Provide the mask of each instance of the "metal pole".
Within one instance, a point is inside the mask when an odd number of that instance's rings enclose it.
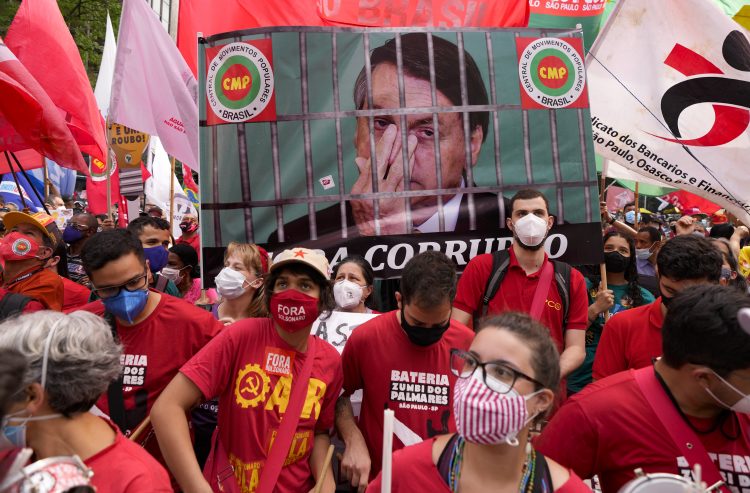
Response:
[[[33,192],[39,201],[42,205],[46,213],[49,214],[49,210],[47,208],[44,200],[34,186],[32,185],[28,175],[13,152],[11,150],[10,154],[15,162],[19,169],[25,177],[31,188]],[[20,195],[20,188],[19,193]],[[6,156],[7,159],[7,153]]]
[[[174,196],[175,164],[175,158],[170,155],[171,172],[170,181],[170,195],[169,214],[170,234],[173,228],[174,214]]]
[[[29,211],[28,206],[24,198],[23,193],[17,178],[16,173],[13,169],[8,153],[8,151],[4,151],[5,157],[11,173],[15,182],[19,196],[24,208],[24,212]],[[45,209],[46,211],[46,206]]]
[[[106,193],[107,215],[109,220],[113,221],[112,206],[111,179],[112,160],[111,155],[111,146],[110,125],[109,121],[107,118],[106,127],[107,138],[106,151],[106,167],[105,171],[106,183]]]

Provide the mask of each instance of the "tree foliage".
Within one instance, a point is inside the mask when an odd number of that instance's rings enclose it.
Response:
[[[102,55],[106,28],[106,18],[108,10],[112,20],[114,31],[117,32],[122,6],[122,0],[58,0],[58,6],[78,47],[83,62],[93,87],[95,83]],[[0,37],[4,37],[22,0],[0,0]]]

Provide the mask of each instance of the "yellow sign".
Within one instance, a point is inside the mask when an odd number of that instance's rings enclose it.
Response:
[[[140,168],[143,153],[149,141],[149,135],[129,128],[123,125],[112,123],[109,126],[109,133],[110,146],[115,154],[118,167],[122,169],[136,169]]]

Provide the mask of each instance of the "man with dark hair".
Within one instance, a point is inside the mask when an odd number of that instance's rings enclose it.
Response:
[[[149,260],[145,258],[141,241],[129,230],[116,229],[98,233],[87,242],[82,251],[83,264],[92,284],[93,291],[100,299],[81,308],[99,315],[109,314],[113,318],[114,330],[124,349],[122,379],[116,393],[111,389],[96,404],[128,435],[148,416],[152,404],[183,364],[196,354],[223,326],[208,312],[169,295],[148,289]],[[158,457],[158,448],[155,443],[149,443],[150,451]]]
[[[701,284],[719,284],[723,261],[721,255],[707,239],[693,235],[683,235],[670,240],[662,246],[657,256],[658,284],[661,296],[653,303],[628,310],[611,319],[605,324],[593,364],[593,378],[597,380],[624,370],[641,368],[649,365],[653,359],[661,354],[662,342],[662,326],[665,314],[671,309],[671,302],[676,294],[688,287]]]
[[[373,170],[378,178],[377,191],[382,193],[471,187],[465,171],[476,164],[488,130],[489,112],[468,113],[468,135],[464,134],[463,115],[456,112],[436,112],[437,125],[429,112],[406,115],[404,128],[398,115],[376,115],[371,128],[369,117],[358,117],[355,142],[359,175],[351,190],[352,195],[373,193]],[[447,107],[463,105],[460,80],[460,53],[456,44],[437,35],[432,36],[436,104],[433,105],[430,79],[428,37],[427,33],[411,33],[400,36],[403,72],[404,104],[400,102],[395,37],[370,53],[371,76],[369,93],[365,67],[360,73],[354,86],[354,99],[357,110],[413,108],[437,106]],[[469,231],[469,194],[460,192],[443,194],[442,198],[444,215],[441,229],[438,207],[438,196],[434,194],[418,195],[410,198],[411,224],[407,224],[405,209],[407,199],[400,197],[378,199],[378,217],[380,229],[376,231],[373,199],[357,199],[346,203],[346,221],[348,237],[382,234],[403,234],[415,229],[423,233],[443,231]],[[481,73],[471,54],[464,52],[467,105],[487,105],[489,101]],[[497,195],[493,193],[474,193],[476,229],[497,228],[500,224]],[[337,204],[316,213],[318,240],[328,235],[340,238],[342,229],[341,206]],[[309,239],[309,218],[304,216],[284,226],[284,241],[303,241]],[[275,231],[268,241],[277,242],[279,237]],[[371,156],[371,136],[374,142],[375,157]],[[405,167],[409,182],[405,184]],[[434,139],[439,134],[439,145]]]
[[[396,297],[399,309],[379,316],[361,325],[353,332],[346,344],[342,356],[344,371],[344,393],[337,403],[336,427],[346,446],[342,467],[345,476],[362,492],[369,479],[379,473],[382,451],[383,409],[388,408],[395,412],[394,450],[436,435],[455,431],[452,403],[452,387],[456,379],[450,371],[450,348],[468,349],[474,334],[466,327],[450,318],[451,304],[456,291],[456,272],[454,262],[440,252],[428,251],[413,257],[404,268],[401,279],[401,288]],[[360,388],[364,390],[361,413],[356,425],[349,397]]]
[[[3,218],[7,233],[0,244],[0,255],[5,263],[0,279],[3,289],[23,295],[39,302],[47,309],[61,311],[63,304],[63,283],[57,274],[45,269],[45,265],[52,256],[58,241],[59,231],[52,217],[44,213],[29,214],[22,212],[8,212]]]
[[[656,276],[656,259],[661,243],[661,233],[654,227],[647,226],[639,229],[635,239],[637,266],[638,275],[651,276]]]
[[[149,262],[150,271],[149,278],[149,287],[176,297],[182,296],[173,282],[159,273],[168,263],[168,249],[172,240],[169,222],[159,217],[148,215],[139,217],[129,223],[127,229],[139,238],[143,247],[144,256]]]
[[[546,197],[537,190],[524,189],[517,192],[510,200],[511,217],[506,219],[507,226],[513,233],[513,243],[507,251],[478,255],[470,260],[462,274],[453,308],[453,318],[471,327],[472,318],[509,311],[518,311],[528,313],[548,327],[560,353],[561,374],[564,378],[583,363],[585,355],[585,331],[587,327],[588,299],[585,282],[580,272],[565,264],[550,261],[543,247],[548,233],[554,222],[554,217],[549,214],[549,206]],[[488,282],[498,274],[494,295],[488,291]],[[541,283],[547,270],[546,283]],[[563,279],[558,279],[558,272]]]
[[[89,281],[82,264],[80,253],[85,243],[98,231],[98,220],[94,215],[86,213],[80,213],[74,215],[69,221],[63,232],[63,241],[68,244],[67,265],[69,279],[84,286],[88,287]]]
[[[570,468],[583,479],[598,475],[603,493],[614,493],[635,476],[635,470],[640,467],[647,473],[670,473],[690,477],[696,463],[701,465],[702,480],[711,485],[723,478],[729,491],[744,491],[750,484],[750,465],[747,461],[750,454],[750,333],[743,331],[740,312],[750,310],[750,298],[731,287],[703,285],[688,288],[676,295],[664,320],[662,358],[642,369],[618,373],[588,386],[560,409],[535,443],[535,448],[546,456]]]

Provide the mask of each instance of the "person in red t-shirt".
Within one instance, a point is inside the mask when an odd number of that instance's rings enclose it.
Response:
[[[147,417],[155,400],[182,366],[220,331],[223,325],[214,319],[210,313],[167,294],[149,290],[147,284],[149,264],[144,258],[143,248],[137,236],[128,230],[116,229],[101,232],[91,238],[84,247],[81,255],[84,267],[92,283],[93,291],[100,299],[81,308],[99,315],[107,314],[112,317],[119,340],[123,347],[122,401],[115,394],[105,393],[96,404],[103,412],[107,413],[127,436]],[[148,449],[158,457],[159,452],[154,440],[149,440]]]
[[[548,200],[541,192],[529,189],[517,191],[510,201],[511,217],[506,219],[507,226],[513,233],[514,241],[509,249],[510,259],[506,274],[495,296],[489,301],[487,315],[507,311],[518,311],[531,314],[533,301],[538,289],[547,290],[538,294],[544,295],[544,303],[538,318],[548,329],[559,350],[561,370],[563,378],[579,367],[585,358],[585,331],[588,325],[588,296],[585,281],[581,273],[571,268],[567,322],[565,323],[560,295],[554,279],[546,286],[539,286],[540,278],[545,268],[551,268],[551,263],[544,249],[545,239],[554,222],[554,217],[549,214]],[[470,324],[474,314],[481,310],[487,282],[492,274],[492,254],[483,254],[475,257],[469,261],[459,281],[457,294],[453,306],[453,318],[465,324]]]
[[[469,351],[451,350],[451,372],[458,377],[453,393],[457,433],[440,436],[398,451],[393,456],[392,492],[430,491],[441,493],[483,491],[554,491],[560,493],[590,493],[590,489],[572,472],[534,451],[529,442],[530,429],[534,423],[540,422],[552,407],[560,380],[559,355],[546,327],[524,314],[508,312],[484,319],[478,324],[477,333]],[[366,491],[374,493],[381,491],[382,478],[379,474]]]
[[[535,443],[535,447],[549,457],[574,470],[580,477],[587,478],[598,475],[603,493],[614,493],[635,476],[634,469],[641,468],[647,473],[661,472],[689,476],[696,463],[702,463],[702,479],[712,485],[712,477],[723,477],[731,491],[741,491],[750,484],[750,360],[750,334],[743,331],[738,311],[750,311],[750,299],[732,287],[704,285],[688,288],[675,296],[663,324],[663,356],[653,366],[622,372],[593,383],[570,399],[556,414]]]
[[[450,349],[468,349],[474,332],[449,317],[456,286],[455,264],[444,253],[429,251],[413,257],[404,268],[396,298],[400,310],[383,314],[359,326],[350,336],[343,351],[344,393],[337,406],[336,426],[346,447],[342,462],[342,474],[362,491],[369,479],[379,473],[382,451],[383,407],[394,410],[397,423],[394,450],[436,435],[456,431],[452,410],[452,390],[455,379],[449,369]],[[358,426],[354,419],[349,396],[360,389],[364,392]]]
[[[45,264],[52,255],[58,241],[55,233],[59,234],[53,218],[45,213],[28,214],[21,212],[7,212],[2,220],[8,232],[0,242],[0,255],[5,263],[3,271],[0,275],[2,287],[9,291],[25,295],[39,302],[47,309],[61,311],[63,304],[63,285],[58,275],[44,268]]]
[[[109,326],[101,318],[87,312],[78,312],[67,315],[48,311],[25,315],[0,325],[0,348],[14,349],[22,354],[30,364],[23,378],[24,392],[17,392],[11,400],[3,431],[14,446],[33,448],[37,460],[59,456],[77,455],[93,470],[92,485],[101,493],[171,492],[168,474],[149,454],[136,444],[126,440],[113,424],[88,411],[111,382],[120,374],[121,347],[114,340]]]
[[[177,244],[183,243],[189,245],[194,248],[198,255],[198,259],[200,260],[201,253],[198,218],[194,215],[190,214],[185,214],[179,225],[180,230],[182,231],[182,235],[174,242]]]
[[[321,253],[303,248],[296,248],[278,253],[265,280],[267,307],[272,318],[250,318],[239,321],[230,326],[183,367],[155,404],[152,417],[157,436],[165,457],[180,485],[187,491],[226,491],[295,493],[309,491],[319,478],[330,442],[329,431],[333,425],[335,404],[342,385],[341,361],[336,348],[309,333],[319,313],[329,312],[335,307],[329,280],[328,262]],[[202,474],[190,444],[188,424],[183,414],[197,403],[219,395],[218,425],[213,447]],[[322,487],[322,492],[333,493],[335,486],[330,468]],[[289,441],[279,445],[286,421],[291,419]],[[295,405],[295,394],[302,398],[296,402],[301,410],[299,416],[288,413]],[[306,378],[303,373],[309,366],[310,372]]]
[[[690,286],[705,284],[719,284],[723,261],[721,255],[707,239],[693,235],[682,235],[667,241],[661,248],[657,256],[658,280],[661,296],[652,304],[634,308],[609,319],[604,325],[600,341],[595,354],[592,373],[593,379],[597,380],[631,368],[636,369],[649,366],[654,358],[662,353],[662,340],[661,329],[664,317],[675,294]]]

